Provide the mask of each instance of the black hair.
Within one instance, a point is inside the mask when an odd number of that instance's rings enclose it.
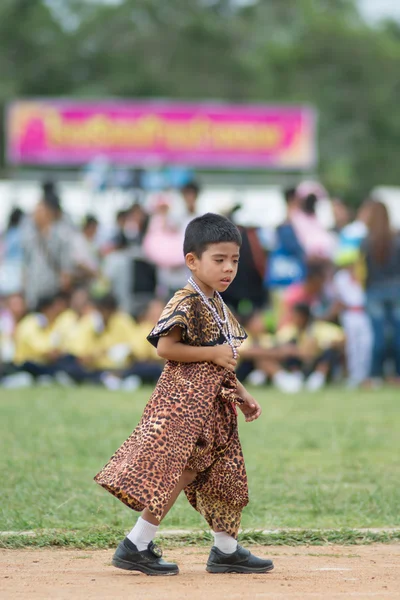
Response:
[[[87,214],[84,218],[82,227],[85,229],[89,226],[92,225],[98,225],[99,223],[98,219],[93,215],[91,214]]]
[[[304,317],[307,321],[309,321],[311,317],[311,312],[310,307],[308,304],[304,303],[295,303],[293,307],[293,311]]]
[[[306,269],[306,277],[309,281],[309,279],[321,278],[325,277],[326,272],[326,268],[324,264],[320,262],[311,262],[307,264]]]
[[[54,215],[60,215],[62,212],[61,202],[59,197],[53,192],[47,192],[43,197],[43,203],[46,207],[52,211]]]
[[[24,211],[20,208],[14,208],[9,215],[7,227],[8,230],[19,225],[24,216]]]
[[[194,181],[191,181],[182,186],[181,191],[183,193],[187,192],[191,192],[197,195],[200,193],[200,187],[198,183]]]
[[[296,188],[294,187],[289,187],[284,190],[284,195],[286,203],[286,204],[290,204],[292,202],[296,199]]]
[[[316,210],[316,205],[318,200],[316,195],[314,194],[309,194],[305,199],[303,203],[303,212],[306,214],[310,215],[314,215]]]
[[[119,221],[121,219],[127,218],[126,217],[128,213],[128,210],[126,209],[124,209],[122,210],[117,211],[116,216],[116,221]]]
[[[106,294],[98,297],[95,297],[94,302],[96,308],[101,309],[113,311],[117,310],[118,306],[118,303],[114,295],[110,294]]]
[[[55,303],[57,295],[51,294],[52,295],[41,296],[37,302],[35,309],[36,312],[40,313],[51,307]]]
[[[69,304],[71,296],[69,292],[61,291],[60,291],[55,294],[54,295],[54,300],[60,300],[65,302]]]
[[[57,195],[57,190],[55,182],[51,180],[44,180],[42,183],[42,188],[43,194],[44,196],[51,195]]]
[[[186,228],[183,249],[185,257],[189,253],[193,253],[200,258],[203,252],[207,249],[208,245],[213,244],[227,242],[232,242],[236,244],[240,247],[242,243],[241,235],[237,227],[226,217],[212,213],[207,213],[192,220]]]

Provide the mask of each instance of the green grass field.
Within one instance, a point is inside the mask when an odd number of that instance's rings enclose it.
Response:
[[[393,389],[371,392],[347,391],[333,388],[318,395],[283,396],[270,389],[257,390],[255,394],[262,403],[264,411],[260,421],[246,425],[241,418],[240,428],[249,479],[251,501],[243,514],[243,528],[283,528],[322,529],[378,527],[395,527],[400,525],[400,427],[399,392]],[[136,515],[93,482],[93,477],[137,424],[151,390],[145,389],[133,395],[114,393],[92,388],[65,389],[56,387],[17,391],[0,391],[0,531],[18,531],[38,529],[92,530],[104,525],[116,529],[129,529],[134,523]],[[165,528],[206,528],[202,519],[182,496],[164,523]]]

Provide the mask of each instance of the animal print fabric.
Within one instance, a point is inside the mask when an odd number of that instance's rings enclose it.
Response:
[[[238,433],[236,407],[241,401],[236,392],[237,382],[234,374],[212,363],[180,363],[167,361],[164,370],[136,428],[94,480],[132,509],[140,511],[146,508],[160,521],[166,505],[184,469],[196,470],[198,474],[194,482],[185,488],[186,496],[193,507],[202,514],[213,530],[225,531],[230,535],[237,537],[243,507],[248,503],[247,477]],[[167,335],[172,328],[178,326],[182,328],[182,342],[191,345],[216,345],[225,341],[209,310],[197,294],[182,289],[172,299],[165,308],[159,322],[147,338],[156,346],[160,336]],[[247,335],[233,316],[229,313],[237,347]],[[223,317],[222,308],[217,298],[211,301]]]

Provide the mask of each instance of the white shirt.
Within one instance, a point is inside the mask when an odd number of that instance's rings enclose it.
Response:
[[[335,275],[333,279],[335,293],[339,301],[341,301],[347,308],[358,307],[365,307],[365,293],[361,285],[353,276],[349,270],[345,269],[340,269]]]

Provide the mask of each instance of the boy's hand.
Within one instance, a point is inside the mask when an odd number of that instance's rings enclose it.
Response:
[[[246,393],[246,394],[243,398],[244,402],[238,405],[245,417],[245,422],[250,422],[255,420],[259,418],[262,412],[261,406],[258,403],[250,394]]]
[[[210,348],[211,352],[211,362],[223,367],[233,372],[234,372],[236,367],[237,361],[233,355],[232,348],[227,344],[222,345],[218,345]]]

